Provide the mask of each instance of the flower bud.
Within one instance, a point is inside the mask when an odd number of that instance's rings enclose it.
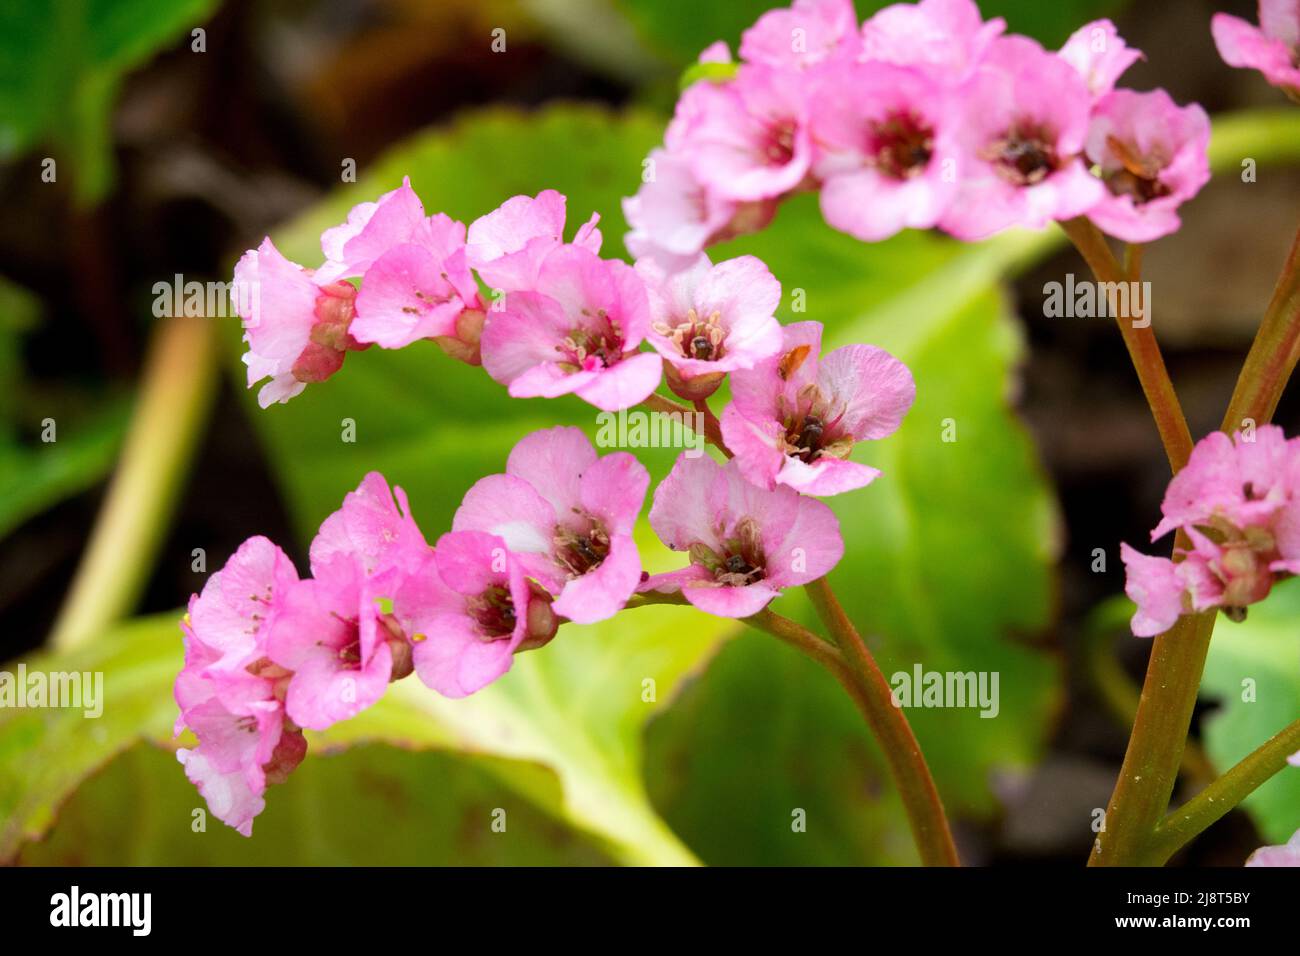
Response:
[[[551,608],[552,598],[538,583],[529,581],[530,598],[527,614],[526,634],[518,649],[519,651],[536,649],[546,645],[555,636],[561,620]]]

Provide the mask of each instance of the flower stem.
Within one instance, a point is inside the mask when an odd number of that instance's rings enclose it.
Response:
[[[852,674],[855,691],[850,690],[883,750],[906,809],[914,838],[924,864],[930,866],[960,866],[942,802],[918,742],[901,708],[895,705],[891,688],[872,655],[840,604],[825,577],[808,584],[805,588],[823,624],[834,637]]]
[[[1115,317],[1154,419],[1173,472],[1182,469],[1190,455],[1193,444],[1187,422],[1167,371],[1150,322],[1150,302],[1146,303],[1146,325],[1135,325],[1132,314],[1133,293],[1124,297],[1129,308],[1116,311]],[[1074,244],[1100,283],[1138,282],[1141,257],[1140,251],[1131,251],[1128,260],[1134,270],[1132,274],[1118,262],[1100,231],[1086,218],[1081,217],[1060,223],[1061,228]]]
[[[211,318],[180,316],[163,320],[155,330],[137,402],[120,460],[86,549],[52,631],[51,642],[56,649],[67,650],[80,646],[130,611],[147,579],[216,388],[216,324]]]
[[[694,420],[693,415],[698,411],[703,417],[704,428],[703,432],[705,439],[716,447],[729,459],[733,455],[722,440],[720,423],[705,399],[697,400],[694,404],[694,410],[689,406],[677,402],[657,393],[653,393],[642,403],[648,410],[669,414],[679,415],[688,428]]]
[[[1105,816],[1105,829],[1097,835],[1089,865],[1138,865],[1144,861],[1151,834],[1168,807],[1179,770],[1216,615],[1212,612],[1181,616],[1171,629],[1154,639],[1135,720],[1121,770]]]
[[[1279,732],[1182,806],[1171,813],[1156,827],[1146,850],[1147,862],[1162,864],[1181,848],[1236,806],[1246,797],[1287,765],[1287,757],[1300,750],[1300,719]]]

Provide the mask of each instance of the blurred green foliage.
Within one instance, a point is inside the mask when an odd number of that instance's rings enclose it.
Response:
[[[111,117],[123,76],[205,20],[218,5],[219,0],[54,0],[48,3],[18,0],[0,5],[0,163],[41,142],[52,144],[55,158],[70,163],[76,199],[85,205],[100,201],[111,187],[113,176]]]
[[[126,423],[129,405],[125,396],[116,396],[76,410],[75,415],[48,414],[57,405],[47,404],[36,414],[21,359],[21,337],[39,325],[41,304],[30,292],[0,276],[0,395],[5,397],[0,406],[0,540],[24,522],[62,500],[97,485],[112,466]]]

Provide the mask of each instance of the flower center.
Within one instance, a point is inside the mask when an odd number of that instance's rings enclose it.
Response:
[[[715,311],[702,319],[694,308],[688,311],[684,320],[674,327],[662,322],[655,323],[654,330],[669,339],[685,358],[706,361],[715,361],[723,357],[726,333],[721,324],[721,312]]]
[[[555,556],[570,578],[580,577],[598,568],[609,554],[610,544],[608,533],[601,523],[592,520],[587,531],[578,531],[562,526],[557,526],[554,532]]]
[[[1060,159],[1055,150],[1053,133],[1045,126],[1027,121],[1021,121],[1014,124],[1001,138],[990,143],[982,153],[982,158],[992,163],[999,176],[1005,180],[1019,186],[1036,185],[1060,167]]]
[[[1125,143],[1111,135],[1107,140],[1108,148],[1120,159],[1121,167],[1105,176],[1105,183],[1112,194],[1119,196],[1129,195],[1136,205],[1142,205],[1155,199],[1170,195],[1171,189],[1159,180],[1159,171],[1165,164],[1157,159],[1145,159],[1139,156]]]
[[[788,164],[793,159],[795,146],[796,125],[793,121],[788,120],[775,123],[769,127],[767,136],[761,152],[768,165],[775,166],[782,166]]]
[[[882,121],[871,123],[867,151],[872,158],[872,164],[889,176],[901,180],[911,178],[921,173],[932,158],[934,141],[933,130],[912,113],[896,112]]]
[[[820,455],[826,425],[817,415],[807,414],[800,420],[787,425],[786,439],[787,453],[807,463],[814,461]]]
[[[580,327],[572,329],[567,337],[555,347],[562,357],[560,364],[567,371],[589,370],[595,366],[607,368],[621,360],[624,351],[621,330],[616,322],[609,319],[606,310],[600,309],[593,315],[597,320],[596,328]],[[583,316],[592,316],[590,312],[583,310]]]
[[[762,549],[760,527],[754,519],[745,516],[736,525],[732,534],[723,541],[720,554],[701,542],[691,546],[690,553],[692,562],[705,568],[712,573],[716,582],[721,586],[744,587],[766,578],[765,556]]]
[[[484,640],[492,640],[511,636],[516,626],[516,612],[508,589],[500,585],[494,585],[484,590],[481,594],[467,602],[467,612],[477,622]]]

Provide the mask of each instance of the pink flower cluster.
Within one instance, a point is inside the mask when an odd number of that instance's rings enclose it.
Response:
[[[735,457],[724,465],[683,454],[655,492],[649,523],[670,548],[687,553],[685,568],[653,577],[645,572],[632,535],[650,485],[646,469],[625,451],[600,456],[580,429],[563,427],[528,434],[510,452],[504,473],[482,478],[466,494],[448,532],[430,546],[410,515],[405,496],[372,473],[322,525],[310,548],[311,576],[301,580],[285,554],[264,538],[248,540],[192,601],[185,624],[186,664],[175,685],[181,720],[200,740],[179,758],[217,816],[247,835],[269,785],[285,778],[305,754],[304,729],[320,731],[374,704],[390,682],[414,672],[430,689],[454,698],[474,693],[508,671],[515,653],[549,643],[563,622],[594,623],[619,613],[638,592],[675,593],[707,613],[740,618],[758,613],[784,589],[824,577],[844,554],[838,523],[828,506],[805,496],[835,494],[869,484],[879,472],[847,459],[856,442],[884,438],[898,428],[916,393],[908,368],[880,348],[852,344],[822,355],[820,323],[781,325],[774,319],[782,288],[763,263],[749,255],[714,264],[703,253],[671,264],[648,258],[633,266],[600,258],[595,216],[564,242],[565,197],[553,191],[514,197],[465,229],[442,214],[427,217],[408,181],[322,235],[325,262],[312,272],[284,261],[269,240],[240,260],[236,279],[255,284],[246,321],[250,383],[271,374],[260,401],[284,400],[339,369],[346,351],[374,344],[393,349],[430,337],[455,358],[478,364],[520,398],[575,393],[603,410],[619,410],[644,401],[662,381],[691,401],[705,401],[730,375],[734,400],[715,424]]]
[[[613,412],[640,403],[660,385],[666,362],[670,385],[695,399],[710,394],[728,372],[750,368],[780,348],[780,328],[774,316],[782,290],[763,263],[749,256],[713,264],[702,253],[671,272],[647,263],[638,269],[598,256],[602,239],[595,214],[565,243],[566,198],[553,190],[513,198],[467,227],[440,213],[428,217],[407,179],[398,189],[353,208],[345,224],[326,230],[320,239],[326,261],[313,271],[287,261],[268,239],[238,262],[232,294],[244,323],[249,386],[270,377],[258,394],[261,406],[286,401],[340,369],[347,351],[371,347],[400,348],[428,338],[453,357],[482,367],[516,397],[553,397],[573,393],[601,409]],[[491,289],[491,307],[480,292],[480,283]]]
[[[626,452],[600,458],[578,429],[559,428],[526,436],[511,453],[506,474],[483,479],[468,493],[451,530],[430,547],[410,513],[406,496],[372,472],[322,524],[310,548],[311,578],[300,578],[282,551],[262,536],[247,540],[192,600],[184,624],[186,659],[174,689],[181,712],[176,732],[188,727],[199,739],[198,747],[177,754],[216,816],[247,835],[269,785],[283,780],[306,754],[302,729],[323,730],[375,704],[390,683],[414,672],[429,688],[452,698],[474,693],[509,670],[515,652],[545,645],[564,619],[586,622],[603,619],[621,609],[643,580],[640,560],[630,535],[649,485],[647,472]]]
[[[722,81],[699,80],[682,93],[662,147],[651,152],[645,184],[623,207],[632,229],[625,242],[634,255],[668,261],[695,255],[712,243],[767,225],[781,199],[795,192],[817,190],[827,223],[864,241],[882,240],[905,228],[940,228],[963,240],[981,239],[1012,226],[1043,227],[1047,222],[1087,215],[1106,231],[1129,242],[1147,242],[1179,228],[1178,208],[1208,181],[1208,117],[1197,104],[1179,108],[1164,91],[1116,90],[1117,79],[1142,54],[1127,46],[1107,19],[1082,26],[1058,53],[1022,36],[1006,35],[1002,19],[983,21],[973,0],[929,0],[886,7],[859,26],[850,0],[796,0],[790,8],[767,12],[743,34],[734,71]],[[708,63],[730,63],[729,50],[717,43],[700,57]]]
[[[724,465],[683,455],[655,492],[650,524],[670,548],[687,552],[690,562],[682,570],[654,576],[645,573],[632,534],[650,483],[646,469],[625,451],[600,456],[580,429],[559,427],[529,434],[511,450],[504,473],[481,478],[466,494],[449,531],[431,547],[413,519],[404,493],[372,472],[322,524],[310,548],[311,577],[301,579],[284,552],[262,536],[247,540],[192,600],[184,622],[185,664],[174,685],[180,713],[175,732],[189,728],[200,742],[177,756],[217,817],[247,836],[269,785],[283,781],[306,755],[305,729],[321,731],[374,705],[391,682],[415,673],[426,686],[449,697],[466,697],[509,671],[515,653],[548,644],[563,622],[592,623],[614,616],[638,591],[677,592],[705,612],[732,617],[755,615],[787,587],[805,584],[828,573],[844,553],[838,522],[828,507],[772,480],[760,485],[745,479],[749,466],[739,457]],[[873,349],[865,367],[884,366],[890,390],[870,401],[851,367],[858,347],[837,350],[819,365],[805,343],[818,333],[792,326],[801,342],[794,350],[807,372],[784,376],[801,420],[802,445],[788,451],[808,474],[819,474],[811,410],[826,416],[825,435],[838,444],[895,427],[911,397],[911,380],[902,364]],[[874,475],[841,475],[845,463],[837,450],[828,462],[831,491],[854,486]]]
[[[1293,0],[1259,0],[1258,9],[1259,27],[1234,16],[1220,13],[1212,17],[1211,30],[1220,55],[1226,63],[1235,67],[1259,70],[1269,83],[1283,90],[1291,98],[1300,102],[1300,5]]]
[[[1182,614],[1219,607],[1233,620],[1242,620],[1247,606],[1267,597],[1275,581],[1300,572],[1300,439],[1286,439],[1280,427],[1267,425],[1250,434],[1213,432],[1197,444],[1187,464],[1171,481],[1162,504],[1163,519],[1152,532],[1152,541],[1176,530],[1185,533],[1189,546],[1179,548],[1172,559],[1145,555],[1125,544],[1120,547],[1127,574],[1126,592],[1137,605],[1131,628],[1136,636],[1153,636],[1168,630]]]

